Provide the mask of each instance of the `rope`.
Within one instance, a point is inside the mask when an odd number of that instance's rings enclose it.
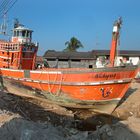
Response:
[[[57,96],[61,96],[60,95],[61,88],[62,86],[63,74],[61,74],[61,78],[60,82],[59,87],[56,94]]]
[[[53,79],[54,82],[52,84],[52,88],[50,90],[50,94],[52,90],[53,90],[55,82],[56,83],[58,75],[58,72],[55,76],[54,81]],[[49,85],[51,84],[49,83],[48,83]],[[49,73],[48,74],[49,76]],[[49,80],[49,82],[50,82],[50,81]]]
[[[56,82],[58,77],[58,73],[56,73],[55,77],[52,84],[50,84],[50,75],[48,71],[47,76],[48,86],[48,90],[51,95],[52,93],[52,91]],[[60,85],[59,83],[58,89],[56,95],[58,96],[61,90],[63,77],[63,74],[61,74]],[[40,87],[41,91],[44,91],[42,87],[41,88],[41,83],[38,83],[39,87]],[[42,74],[41,72],[38,78],[39,80]],[[46,70],[44,68],[41,69]],[[43,72],[43,71],[42,70],[42,72]]]
[[[48,82],[48,88],[50,95],[51,93],[50,80],[49,73],[47,73],[47,76],[48,80],[47,78]]]
[[[51,95],[51,91],[52,89],[50,85],[50,78],[49,73],[47,73],[47,77],[48,85],[48,90]],[[39,86],[41,91],[44,91],[42,87],[41,88],[41,83],[38,83]],[[43,71],[38,75],[40,76],[36,79],[40,79],[41,76]],[[55,79],[57,79],[57,74],[56,77]],[[44,68],[41,69],[46,70]],[[56,82],[55,80],[54,83]]]

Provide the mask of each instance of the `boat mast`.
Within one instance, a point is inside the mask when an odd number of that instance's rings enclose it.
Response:
[[[120,18],[116,21],[115,22],[113,26],[112,39],[111,45],[110,56],[110,63],[113,68],[115,61],[115,60],[117,49],[119,39],[121,26],[122,24],[122,19]]]
[[[9,11],[15,4],[18,0],[1,0],[0,3],[0,19],[3,18],[3,23],[1,25],[0,30],[0,34],[7,35],[6,30],[7,32],[7,14]]]

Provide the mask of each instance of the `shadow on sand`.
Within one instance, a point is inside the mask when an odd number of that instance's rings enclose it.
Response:
[[[130,87],[124,96],[119,103],[116,108],[125,102],[129,97],[130,96],[135,93],[135,90],[136,92],[137,88],[132,88]]]

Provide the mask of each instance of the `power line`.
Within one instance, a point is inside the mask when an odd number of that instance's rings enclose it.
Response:
[[[5,0],[5,2],[4,0],[0,6],[0,15],[4,16],[2,15],[4,15],[4,11],[5,11],[7,6],[9,2],[9,0]]]
[[[0,8],[0,16],[4,16],[6,13],[7,15],[7,13],[14,5],[17,1],[18,0],[5,0],[1,3]]]
[[[1,27],[1,31],[0,34],[2,34],[6,35],[7,26],[6,19],[6,15],[8,12],[14,5],[17,1],[18,0],[3,0],[2,2],[1,0],[0,7],[0,17],[4,18],[3,19],[3,24],[2,22],[0,29]]]
[[[14,0],[16,1],[12,1],[14,2],[12,3],[11,4],[7,10],[5,14],[13,7],[18,0]]]
[[[9,2],[9,0],[6,0],[2,2],[0,6],[0,15],[4,14],[4,10],[5,10],[7,5]]]

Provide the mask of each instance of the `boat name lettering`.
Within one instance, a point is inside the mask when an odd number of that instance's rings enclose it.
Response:
[[[97,74],[96,73],[95,78],[107,78],[105,79],[111,78],[115,78],[116,77],[116,73],[112,74]]]

